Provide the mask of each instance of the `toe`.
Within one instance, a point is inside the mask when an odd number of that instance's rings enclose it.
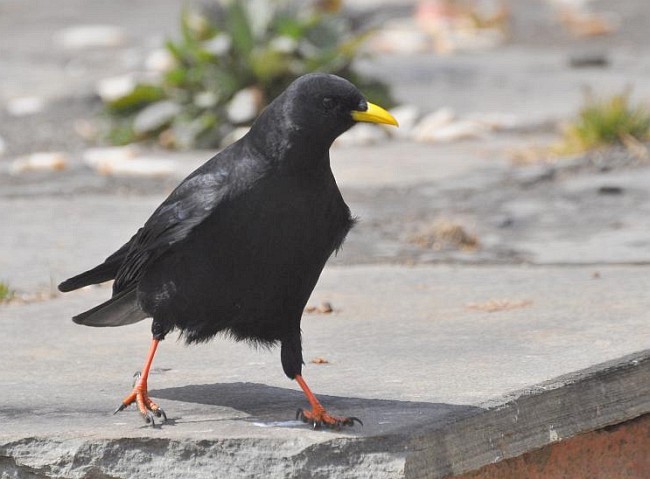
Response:
[[[158,407],[154,410],[154,412],[155,416],[162,419],[162,423],[167,422],[167,417],[163,409]]]
[[[352,427],[356,423],[363,426],[362,421],[356,417],[335,417],[323,412],[319,414],[312,411],[306,411],[302,409],[298,409],[296,413],[296,419],[311,425],[313,429],[319,429],[323,427],[331,429],[339,429],[343,426],[348,426]]]
[[[355,417],[348,417],[343,419],[342,424],[346,426],[354,426],[355,422],[359,424],[361,426],[363,426],[363,423],[359,418]]]
[[[150,411],[145,411],[147,412],[142,414],[144,420],[147,425],[152,425],[150,426],[155,427],[156,424],[154,418],[154,414]]]

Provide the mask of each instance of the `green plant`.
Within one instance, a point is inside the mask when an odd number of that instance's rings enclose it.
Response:
[[[629,144],[630,140],[638,142],[650,140],[650,111],[644,106],[631,107],[629,99],[629,91],[603,99],[597,99],[588,93],[584,105],[578,114],[578,118],[565,128],[563,141],[558,148],[559,153],[576,153],[609,145],[620,144]]]
[[[307,8],[302,2],[286,0],[220,0],[201,11],[186,10],[181,14],[181,39],[165,43],[173,64],[157,81],[138,84],[131,92],[106,104],[111,124],[110,140],[121,144],[142,139],[156,139],[167,147],[217,147],[236,127],[248,125],[264,106],[300,75],[314,71],[330,72],[347,78],[358,86],[372,100],[382,104],[391,104],[387,88],[382,82],[364,78],[353,69],[352,63],[359,53],[359,48],[369,32],[356,32],[350,20],[332,11],[331,2],[311,2]],[[157,107],[159,115],[158,120],[142,126],[145,109],[151,114]]]
[[[0,302],[8,301],[9,300],[13,297],[15,293],[9,286],[6,282],[0,281]]]

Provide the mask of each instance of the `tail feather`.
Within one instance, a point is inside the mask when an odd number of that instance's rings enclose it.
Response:
[[[68,292],[86,286],[93,284],[98,284],[115,278],[123,261],[126,257],[133,241],[141,233],[142,227],[136,234],[126,243],[111,255],[101,264],[89,270],[66,280],[59,284],[58,289],[62,292]]]
[[[64,292],[72,291],[88,285],[101,283],[113,279],[117,272],[116,266],[119,267],[119,264],[111,263],[102,263],[94,268],[66,280],[59,284],[58,287],[59,291]]]
[[[150,316],[142,310],[137,302],[136,289],[132,288],[116,295],[107,301],[87,311],[73,317],[73,321],[78,324],[96,327],[114,327],[126,325],[138,322]]]

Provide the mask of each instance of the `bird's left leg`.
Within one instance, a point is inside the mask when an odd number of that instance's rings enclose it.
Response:
[[[298,383],[305,394],[311,406],[311,411],[298,409],[296,418],[312,425],[315,429],[322,426],[333,428],[338,428],[342,426],[352,426],[356,422],[362,424],[358,418],[352,417],[335,417],[327,413],[325,409],[318,400],[307,385],[301,374],[303,362],[300,332],[285,337],[281,343],[281,359],[283,368],[286,375],[291,379],[295,379]]]
[[[363,425],[360,419],[353,417],[338,417],[328,414],[325,409],[318,400],[307,385],[301,375],[296,375],[295,379],[298,383],[305,394],[311,406],[311,411],[306,411],[300,408],[297,412],[297,418],[307,423],[311,423],[314,429],[322,426],[339,429],[342,426],[353,426],[356,421],[361,425]]]
[[[149,351],[142,370],[140,374],[137,378],[132,392],[126,396],[120,405],[114,412],[115,414],[123,410],[135,402],[146,423],[148,424],[155,425],[154,416],[160,418],[165,422],[167,418],[163,410],[153,401],[149,398],[147,386],[148,377],[153,359],[160,339],[154,337],[151,344]]]

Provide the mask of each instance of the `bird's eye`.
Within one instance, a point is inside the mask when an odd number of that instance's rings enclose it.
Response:
[[[322,100],[322,104],[324,108],[328,110],[333,108],[335,103],[333,98],[329,97],[324,97]]]

